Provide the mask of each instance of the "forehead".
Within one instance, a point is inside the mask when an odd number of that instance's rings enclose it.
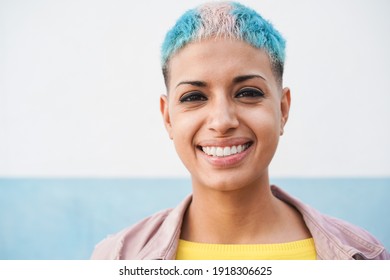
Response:
[[[274,80],[274,76],[272,70],[270,60],[268,55],[264,50],[256,48],[242,41],[227,39],[212,38],[198,42],[191,43],[186,46],[175,54],[170,60],[169,65],[169,80],[170,87],[183,80],[189,79],[208,80],[221,80],[231,78],[235,76],[251,74],[258,74],[263,76],[268,80]]]

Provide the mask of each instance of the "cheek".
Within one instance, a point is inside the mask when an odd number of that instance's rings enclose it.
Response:
[[[247,114],[246,118],[261,148],[264,149],[269,148],[272,152],[277,145],[279,138],[280,119],[279,114],[274,110],[271,109],[267,110],[262,110],[250,112]]]
[[[185,138],[187,142],[191,136],[194,132],[196,128],[196,123],[195,119],[187,116],[187,114],[177,113],[175,113],[171,116],[173,116],[172,121],[172,132],[173,140],[176,142],[182,142]]]
[[[198,114],[192,114],[188,112],[184,113],[180,112],[172,112],[172,135],[175,148],[179,156],[184,163],[188,160],[188,156],[194,153],[195,146],[194,141],[195,137],[199,130],[201,126],[202,122]]]
[[[241,111],[246,121],[251,124],[252,127],[254,127],[270,131],[275,129],[278,128],[280,121],[280,115],[278,111],[273,107],[275,106],[263,106],[265,107],[243,110]]]

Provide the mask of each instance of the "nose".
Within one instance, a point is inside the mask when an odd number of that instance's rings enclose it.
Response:
[[[213,131],[218,133],[220,135],[225,135],[239,126],[239,122],[236,108],[233,101],[225,97],[216,98],[212,104],[208,113],[208,128]]]

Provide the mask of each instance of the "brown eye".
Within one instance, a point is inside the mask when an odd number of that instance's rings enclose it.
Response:
[[[251,88],[245,88],[241,90],[236,94],[235,98],[257,98],[264,97],[264,93],[261,91],[257,89]]]
[[[185,94],[178,100],[182,103],[187,102],[197,102],[206,101],[207,99],[207,97],[203,94],[199,92],[191,92],[186,94]]]

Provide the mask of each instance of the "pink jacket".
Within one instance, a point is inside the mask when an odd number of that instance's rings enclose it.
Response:
[[[92,255],[91,259],[136,259],[140,260],[147,259],[153,259],[170,260],[175,258],[181,227],[183,216],[193,196],[189,196],[180,204],[175,208],[162,211],[150,217],[143,220],[135,225],[105,239],[97,245]],[[273,194],[280,199],[294,206],[302,215],[304,220],[314,239],[318,259],[390,259],[390,255],[382,245],[371,235],[362,229],[341,220],[321,214],[316,210],[306,205],[275,186],[271,186]]]

